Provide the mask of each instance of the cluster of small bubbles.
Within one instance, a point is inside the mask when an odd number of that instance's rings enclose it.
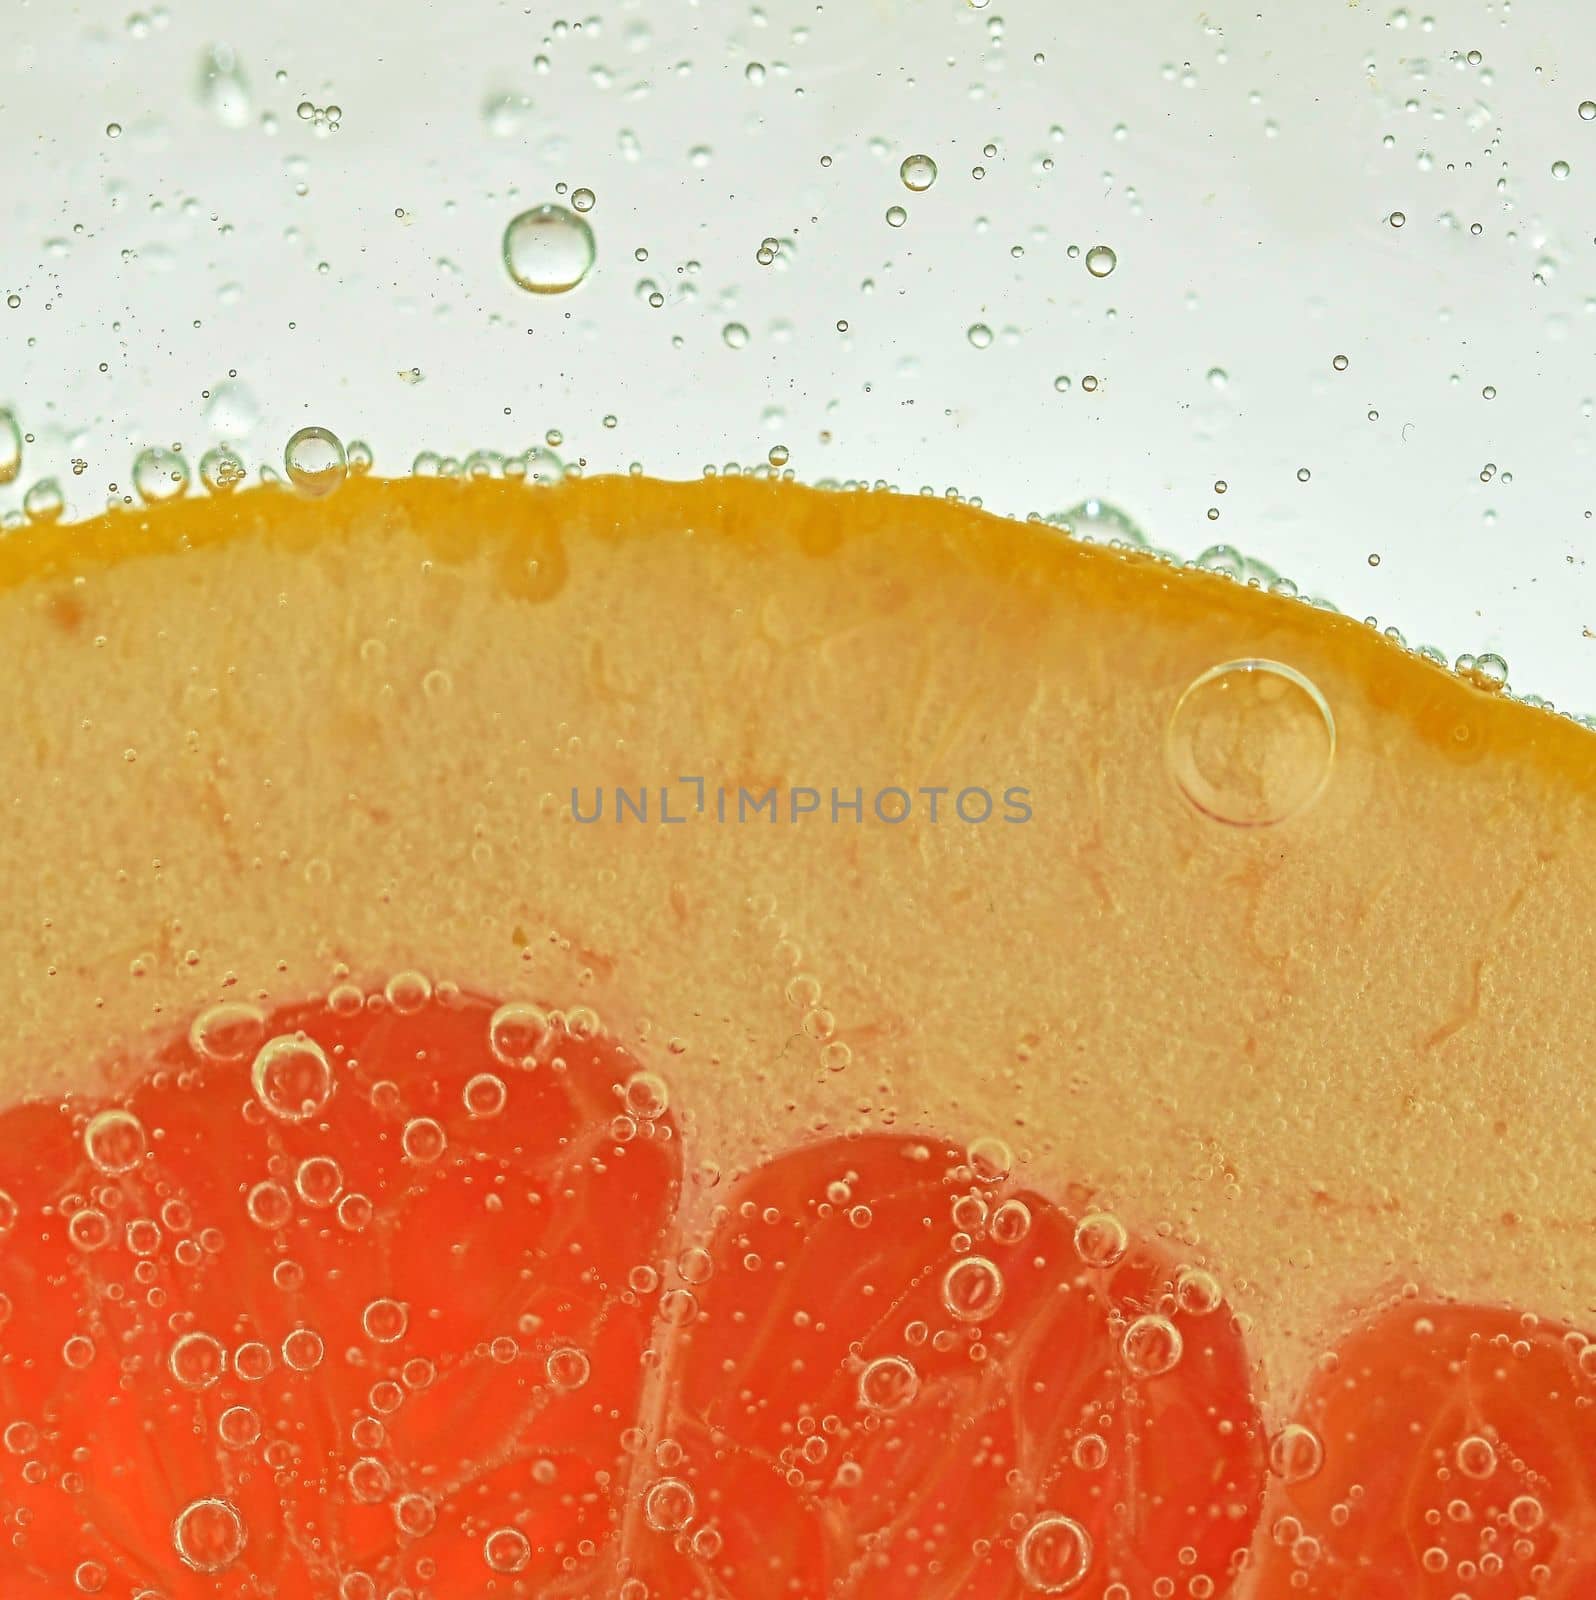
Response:
[[[196,1572],[211,1574],[223,1571],[238,1559],[248,1540],[242,1517],[232,1504],[219,1498],[207,1497],[188,1503],[174,1520],[171,1532],[173,1547],[184,1564]]]
[[[289,439],[284,451],[284,466],[288,479],[300,493],[310,498],[322,498],[340,488],[347,476],[347,458],[341,441],[328,429],[318,426],[307,426],[296,431]]]
[[[986,1257],[972,1254],[955,1261],[944,1273],[941,1288],[942,1304],[949,1313],[960,1321],[979,1322],[994,1313],[1001,1302],[1005,1291],[1005,1282],[1000,1268]]]
[[[1110,246],[1099,244],[1089,249],[1085,256],[1085,264],[1092,277],[1105,278],[1113,272],[1117,264],[1117,254]]]
[[[246,477],[246,469],[243,460],[229,445],[216,445],[205,451],[200,460],[199,469],[201,480],[211,494],[231,493]]]
[[[650,1527],[660,1532],[675,1532],[683,1528],[692,1518],[696,1510],[696,1498],[692,1489],[685,1481],[671,1476],[657,1480],[650,1486],[644,1498],[644,1515]]]
[[[919,1374],[911,1362],[904,1357],[889,1355],[869,1360],[860,1371],[858,1382],[858,1402],[864,1410],[887,1415],[900,1411],[914,1401],[919,1387]]]
[[[84,1131],[84,1146],[91,1163],[101,1172],[109,1176],[118,1176],[133,1170],[144,1158],[146,1147],[145,1130],[139,1118],[126,1109],[113,1108],[100,1111],[91,1118]]]
[[[521,1571],[531,1559],[531,1545],[525,1534],[513,1527],[501,1527],[490,1532],[483,1542],[483,1560],[493,1572],[507,1575]]]
[[[1271,1440],[1269,1446],[1269,1465],[1271,1472],[1285,1483],[1297,1483],[1313,1477],[1321,1470],[1324,1460],[1323,1444],[1316,1432],[1306,1425],[1296,1422],[1285,1425]]]
[[[582,217],[560,205],[547,202],[516,215],[507,226],[503,237],[502,256],[509,275],[519,287],[536,294],[565,293],[580,284],[593,266],[597,251],[592,229]]]
[[[287,1122],[305,1121],[320,1111],[330,1097],[333,1089],[332,1069],[321,1046],[303,1033],[279,1036],[268,1041],[256,1054],[251,1071],[252,1086],[259,1101],[272,1116]]]
[[[321,136],[338,131],[343,113],[341,107],[335,104],[318,107],[310,99],[297,103],[296,112],[298,119],[311,125],[314,132]]]
[[[180,497],[188,491],[190,480],[189,467],[178,450],[149,446],[138,453],[133,463],[133,481],[136,492],[146,504],[154,504]]]
[[[1116,1263],[1124,1256],[1129,1244],[1129,1235],[1124,1223],[1110,1212],[1094,1212],[1083,1216],[1078,1223],[1074,1235],[1075,1248],[1082,1261],[1095,1268],[1105,1268]]]
[[[1045,1512],[1032,1521],[1017,1543],[1015,1557],[1020,1578],[1026,1589],[1035,1593],[1057,1595],[1070,1593],[1084,1582],[1091,1566],[1092,1548],[1090,1537],[1080,1523],[1059,1512]]]
[[[1148,1313],[1134,1319],[1126,1328],[1121,1341],[1121,1352],[1127,1369],[1134,1377],[1146,1379],[1162,1375],[1173,1369],[1180,1361],[1183,1351],[1183,1339],[1179,1330],[1168,1318],[1156,1313]]]
[[[922,153],[908,155],[900,164],[899,175],[904,186],[912,192],[921,193],[931,188],[937,178],[937,166],[932,157]]]
[[[21,430],[12,411],[0,407],[0,485],[12,483],[20,475],[23,453],[23,442]]]

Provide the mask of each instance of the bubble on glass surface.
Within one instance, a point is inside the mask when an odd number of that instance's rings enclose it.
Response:
[[[595,262],[596,246],[592,230],[583,218],[560,204],[545,203],[516,215],[505,229],[502,248],[503,260],[512,280],[520,287],[539,296],[569,292],[583,281]]]
[[[1048,1595],[1068,1594],[1079,1587],[1088,1576],[1092,1559],[1092,1545],[1090,1537],[1082,1525],[1061,1512],[1047,1511],[1031,1522],[1019,1540],[1015,1552],[1016,1566],[1022,1583],[1029,1592]]]
[[[1119,542],[1145,548],[1148,541],[1137,523],[1122,509],[1097,497],[1091,497],[1064,511],[1050,514],[1043,520],[1077,537],[1091,541],[1112,543]]]
[[[1211,388],[1222,390],[1228,386],[1229,374],[1224,368],[1216,366],[1209,369],[1206,375],[1206,380]]]
[[[885,219],[889,225],[895,228],[900,227],[906,222],[908,213],[902,205],[892,205],[885,211]]]
[[[1318,689],[1305,675],[1278,661],[1246,659],[1219,664],[1200,674],[1182,694],[1170,716],[1165,736],[1165,761],[1178,790],[1201,814],[1228,825],[1246,827],[1276,825],[1299,813],[1319,795],[1328,780],[1334,761],[1336,734],[1331,710]]]
[[[200,477],[207,490],[213,494],[231,493],[244,479],[247,473],[243,460],[229,445],[218,445],[206,451],[201,457],[199,465]]]
[[[995,1263],[983,1256],[967,1255],[956,1261],[949,1267],[943,1277],[941,1298],[944,1308],[959,1321],[979,1322],[996,1311],[1004,1296],[1005,1284],[1001,1270]]]
[[[332,1067],[320,1045],[303,1033],[281,1035],[268,1041],[255,1056],[251,1072],[252,1089],[263,1107],[274,1117],[285,1122],[306,1121],[324,1107],[333,1090]]]
[[[1099,1211],[1082,1216],[1074,1232],[1075,1251],[1087,1265],[1101,1269],[1115,1264],[1124,1256],[1129,1244],[1128,1230],[1120,1219],[1111,1213]]]
[[[483,1558],[489,1569],[500,1574],[511,1574],[521,1571],[531,1559],[531,1545],[525,1534],[513,1527],[505,1526],[489,1532],[484,1539]]]
[[[592,210],[596,202],[596,196],[592,188],[580,187],[571,194],[571,205],[578,212],[585,213]]]
[[[250,124],[252,107],[247,81],[234,51],[228,46],[219,44],[211,47],[202,54],[198,77],[199,102],[222,127],[241,128]]]
[[[100,1172],[110,1176],[122,1175],[136,1168],[144,1158],[146,1150],[146,1134],[140,1119],[131,1112],[120,1108],[110,1108],[101,1111],[91,1118],[84,1132],[84,1145],[90,1161]]]
[[[1086,251],[1085,264],[1088,272],[1096,278],[1105,278],[1112,273],[1117,265],[1117,254],[1110,246],[1099,244]]]
[[[0,408],[0,485],[12,483],[20,474],[23,456],[23,442],[21,430],[14,414],[8,409]]]
[[[1316,1475],[1324,1464],[1324,1448],[1319,1436],[1312,1428],[1300,1423],[1289,1423],[1273,1436],[1269,1446],[1269,1466],[1272,1473],[1286,1483],[1301,1482]]]
[[[207,400],[204,412],[205,423],[213,434],[223,439],[239,439],[249,434],[259,421],[259,407],[254,395],[246,385],[236,380],[226,380],[215,385]]]
[[[112,140],[116,140],[121,137],[123,130],[120,123],[113,121],[107,124],[105,130],[106,137]]]
[[[23,512],[28,521],[38,524],[48,524],[59,520],[65,512],[65,497],[58,481],[53,478],[44,478],[32,484],[23,496]]]
[[[190,483],[189,467],[180,453],[163,447],[148,447],[138,452],[133,465],[133,479],[135,490],[142,501],[151,505],[174,499],[186,494]]]
[[[1558,159],[1553,162],[1551,168],[1552,176],[1559,181],[1565,180],[1570,176],[1571,168],[1569,161]]]
[[[184,1564],[194,1571],[205,1574],[221,1573],[236,1561],[248,1541],[243,1518],[232,1504],[220,1498],[206,1497],[191,1502],[182,1509],[174,1520],[171,1532],[173,1547]]]
[[[484,123],[491,134],[499,138],[510,138],[520,131],[532,106],[531,97],[515,92],[501,92],[489,96],[483,103],[482,114]]]
[[[1407,220],[1405,213],[1399,210],[1390,213],[1389,220],[1390,226],[1395,229],[1399,229],[1404,227]]]
[[[335,491],[344,483],[347,473],[347,458],[341,441],[328,429],[317,426],[307,426],[296,431],[289,440],[284,453],[284,465],[288,478],[299,492],[311,498],[321,498]]]
[[[930,189],[936,180],[938,171],[934,158],[922,153],[908,155],[902,162],[899,169],[900,180],[906,188],[915,193],[920,193]]]
[[[722,328],[722,338],[727,347],[736,350],[746,347],[749,341],[749,331],[744,324],[737,322],[729,322]]]
[[[860,1371],[858,1382],[858,1402],[862,1409],[880,1414],[890,1414],[901,1410],[912,1402],[919,1389],[919,1375],[912,1363],[902,1356],[886,1355],[869,1360]]]
[[[1136,1378],[1143,1379],[1161,1376],[1170,1371],[1180,1362],[1184,1348],[1183,1336],[1173,1322],[1159,1313],[1147,1313],[1134,1319],[1126,1328],[1121,1341],[1121,1353],[1128,1371]]]
[[[967,340],[976,349],[983,350],[989,347],[993,341],[993,332],[987,324],[978,322],[970,325],[967,331]]]

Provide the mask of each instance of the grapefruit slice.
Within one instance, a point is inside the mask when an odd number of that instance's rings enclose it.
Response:
[[[951,504],[724,478],[685,486],[597,479],[543,492],[501,482],[352,482],[320,502],[268,489],[0,540],[0,612],[15,666],[0,694],[7,805],[0,1098],[20,1103],[1,1150],[52,1251],[68,1219],[36,1219],[85,1156],[49,1129],[54,1107],[131,1106],[194,1016],[239,999],[278,1025],[346,981],[376,994],[397,974],[447,971],[469,995],[559,997],[590,1041],[602,1101],[634,1059],[669,1081],[668,1142],[639,1145],[589,1121],[589,1098],[548,1114],[580,1149],[669,1150],[691,1181],[654,1173],[655,1289],[571,1287],[572,1315],[601,1315],[644,1357],[637,1403],[610,1407],[661,1442],[672,1375],[691,1397],[680,1461],[571,1457],[622,1567],[606,1573],[597,1531],[547,1583],[644,1582],[647,1561],[707,1587],[715,1560],[767,1577],[727,1508],[729,1461],[806,1512],[793,1560],[842,1581],[1012,1583],[1025,1526],[1053,1512],[1075,1521],[1131,1586],[1224,1584],[1250,1457],[1227,1434],[1206,1490],[1156,1435],[1201,1441],[1255,1404],[1276,1436],[1383,1284],[1406,1278],[1433,1304],[1507,1306],[1550,1327],[1590,1327],[1596,1186],[1567,1124],[1568,1082],[1596,1020],[1596,766],[1590,732],[1414,658],[1357,621]],[[1015,1289],[970,1367],[1027,1374],[1027,1339],[1061,1327],[1101,1343],[1078,1308],[1094,1295],[1107,1325],[1191,1270],[1213,1275],[1224,1307],[1185,1340],[1193,1381],[1126,1383],[1102,1435],[1127,1489],[1066,1507],[1050,1493],[1071,1411],[1111,1369],[1094,1355],[1021,1406],[985,1429],[1020,1471],[998,1503],[1026,1525],[992,1530],[952,1494],[951,1453],[905,1418],[848,1416],[861,1484],[820,1516],[819,1463],[782,1461],[805,1414],[774,1343],[747,1370],[783,1402],[779,1417],[710,1392],[728,1316],[762,1294],[725,1262],[747,1220],[715,1215],[745,1186],[788,1185],[771,1248],[806,1282],[809,1231],[843,1257],[815,1207],[834,1155],[904,1138],[945,1162],[949,1139],[1007,1143],[1014,1195],[1036,1195],[1039,1239],[1108,1212],[1148,1277],[1115,1303],[1110,1268],[1049,1310]],[[930,1304],[952,1261],[994,1251],[869,1231],[886,1303]],[[654,1533],[640,1486],[667,1476],[717,1508],[718,1556]],[[171,1112],[188,1150],[246,1160],[309,1130]],[[478,1459],[494,1405],[441,1419],[415,1456]],[[56,1331],[13,1315],[0,1369],[20,1382]],[[624,1298],[690,1288],[703,1315],[678,1325]],[[934,1216],[937,1179],[882,1195],[887,1214]],[[851,1341],[885,1338],[841,1275],[834,1286]],[[1280,1572],[1266,1514],[1238,1593]],[[596,1253],[613,1209],[577,1185],[582,1241]],[[841,1356],[813,1376],[839,1420],[854,1374]],[[523,1128],[505,1178],[562,1158]],[[1053,1250],[1011,1262],[1016,1283],[1062,1283]],[[669,1278],[679,1251],[697,1246],[715,1267],[700,1287]],[[298,1421],[311,1447],[332,1436],[307,1376]],[[957,1390],[916,1366],[925,1417]],[[1230,1316],[1245,1337],[1253,1402],[1237,1388]],[[1545,1584],[1576,1582],[1572,1545],[1548,1556]],[[530,1492],[518,1462],[486,1497]],[[1167,1569],[1176,1505],[1192,1526]],[[1324,1471],[1356,1449],[1332,1428]],[[1130,1515],[1150,1518],[1143,1548],[1123,1534]],[[470,1219],[439,1212],[460,1247]],[[199,1106],[217,1076],[194,1066]]]
[[[930,1596],[1151,1593],[1160,1580],[1226,1594],[1250,1544],[1262,1479],[1262,1444],[1239,1332],[1206,1273],[1179,1273],[1161,1253],[1130,1241],[1112,1216],[1075,1216],[1009,1179],[1010,1152],[995,1140],[964,1150],[913,1137],[880,1135],[803,1147],[761,1166],[726,1199],[707,1246],[683,1259],[688,1272],[704,1274],[700,1313],[682,1324],[673,1365],[670,1468],[644,1498],[667,1492],[709,1532],[709,1552],[686,1540],[687,1571],[673,1569],[655,1593]]]
[[[209,1010],[119,1102],[98,1107],[22,1106],[0,1119],[1,1290],[10,1314],[0,1333],[0,1403],[5,1415],[0,1585],[8,1595],[334,1595],[351,1600],[519,1574],[522,1593],[542,1592],[609,1532],[608,1504],[620,1454],[613,1417],[637,1411],[650,1310],[631,1279],[660,1254],[675,1204],[679,1156],[668,1111],[640,1121],[625,1109],[639,1069],[618,1050],[527,1004],[498,1010],[459,995],[439,1003],[413,974],[367,1005],[357,989],[269,1018],[239,1002]]]
[[[1408,1296],[1354,1332],[1314,1378],[1298,1414],[1273,1442],[1272,1462],[1284,1485],[1272,1507],[1258,1593],[1267,1600],[1400,1600],[1468,1594],[1472,1600],[1514,1600],[1523,1595],[1568,1600],[1596,1590],[1596,1346],[1574,1330],[1497,1308],[1426,1304]]]

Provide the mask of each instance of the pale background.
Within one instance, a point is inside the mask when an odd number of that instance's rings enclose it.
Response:
[[[1057,0],[770,0],[761,6],[608,0],[594,10],[481,3],[64,4],[11,2],[0,74],[5,224],[0,307],[0,398],[32,436],[2,512],[38,477],[59,476],[76,517],[129,490],[137,447],[180,444],[191,462],[225,435],[255,471],[310,421],[371,442],[379,471],[404,472],[417,451],[524,450],[554,427],[587,470],[689,475],[786,445],[800,479],[861,478],[978,496],[993,510],[1052,513],[1101,495],[1182,556],[1230,542],[1341,606],[1448,653],[1500,651],[1517,690],[1596,712],[1596,577],[1591,573],[1596,194],[1596,29],[1581,0],[1393,6],[1323,1],[1066,5]],[[563,184],[595,191],[596,269],[573,294],[538,298],[515,287],[499,259],[504,223]],[[897,167],[919,150],[941,167],[928,194],[907,193]],[[1111,277],[1092,278],[1083,253],[1104,242],[1119,254]],[[295,115],[304,100],[343,111],[336,132]],[[238,77],[204,74],[215,45],[234,51]],[[755,260],[766,235],[783,241],[775,265]]]

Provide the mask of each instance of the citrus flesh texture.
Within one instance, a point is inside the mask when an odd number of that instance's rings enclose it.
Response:
[[[590,482],[557,489],[356,482],[315,506],[273,491],[22,536],[0,547],[0,608],[22,664],[0,706],[12,771],[8,1035],[0,1049],[1,1570],[7,1594],[651,1595],[1578,1596],[1590,1583],[1595,1364],[1579,1331],[1596,1253],[1572,1224],[1592,1195],[1558,1111],[1589,1023],[1595,823],[1588,733],[1428,667],[1343,618],[954,507],[751,483]],[[649,804],[650,823],[615,817],[620,787]],[[905,822],[875,810],[882,789],[914,797]],[[743,791],[779,807],[740,818]]]

